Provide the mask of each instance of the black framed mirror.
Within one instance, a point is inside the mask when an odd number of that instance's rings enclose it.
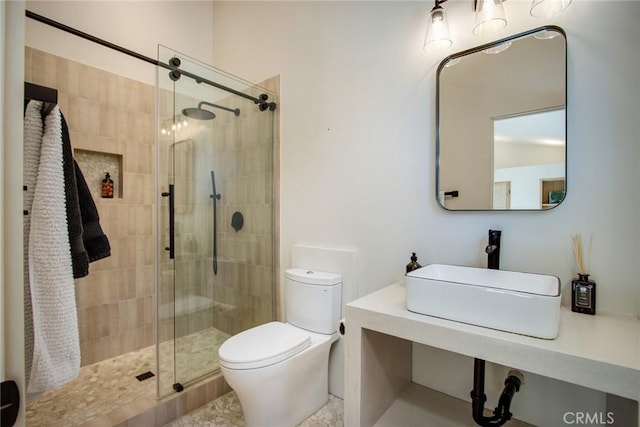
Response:
[[[553,208],[562,202],[566,194],[567,145],[566,130],[566,35],[559,26],[544,26],[448,56],[440,64],[437,71],[436,106],[436,197],[440,205],[447,210],[545,210]]]

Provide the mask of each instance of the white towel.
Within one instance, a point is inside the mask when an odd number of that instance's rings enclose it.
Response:
[[[43,123],[41,113],[43,101],[30,100],[25,110],[24,123],[23,166],[23,185],[27,187],[23,195],[23,209],[30,213],[32,209],[34,192],[37,178],[43,134]],[[31,215],[23,215],[23,222],[24,292],[25,349],[25,367],[26,383],[29,384],[33,353],[33,319],[29,278],[29,259],[28,255],[29,243],[29,235]]]
[[[29,272],[33,312],[34,336],[34,352],[30,378],[27,393],[37,393],[55,388],[77,377],[80,366],[80,350],[76,302],[66,216],[62,148],[61,114],[57,106],[46,116],[37,179],[31,213],[31,225],[29,237]]]

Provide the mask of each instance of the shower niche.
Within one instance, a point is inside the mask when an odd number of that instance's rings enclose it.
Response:
[[[83,173],[88,186],[94,199],[101,198],[102,183],[107,173],[109,174],[110,178],[113,182],[113,198],[123,198],[123,156],[119,154],[108,153],[81,149],[74,149],[74,157]]]

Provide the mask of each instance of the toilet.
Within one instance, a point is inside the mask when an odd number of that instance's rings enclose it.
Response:
[[[285,312],[286,322],[272,322],[249,329],[231,337],[223,343],[218,352],[221,371],[226,381],[235,391],[241,404],[247,427],[255,426],[292,427],[298,425],[328,402],[328,367],[331,344],[337,340],[341,309],[342,275],[294,268],[285,271]]]

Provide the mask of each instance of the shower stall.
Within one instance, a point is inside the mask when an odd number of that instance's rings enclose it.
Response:
[[[254,85],[161,46],[155,60],[27,10],[25,16],[42,24],[151,64],[155,83],[125,77],[116,70],[104,70],[31,47],[25,46],[25,84],[39,85],[58,95],[60,111],[64,111],[72,143],[73,155],[84,174],[111,245],[111,256],[91,264],[89,275],[74,282],[81,360],[80,374],[72,381],[27,400],[24,409],[29,426],[70,426],[92,422],[115,425],[155,411],[156,418],[167,422],[204,402],[189,396],[213,398],[228,389],[218,372],[217,348],[228,337],[249,328],[275,319],[275,192],[276,94],[262,87],[277,87],[277,78]],[[101,198],[99,190],[107,170],[114,180],[114,198]],[[188,403],[175,410],[179,391]]]
[[[157,75],[157,231],[157,331],[158,395],[162,397],[218,370],[217,349],[225,339],[241,331],[274,319],[275,278],[274,263],[274,125],[275,95],[262,88],[208,66],[161,45],[158,52],[158,61],[170,65],[172,69],[158,68]]]

